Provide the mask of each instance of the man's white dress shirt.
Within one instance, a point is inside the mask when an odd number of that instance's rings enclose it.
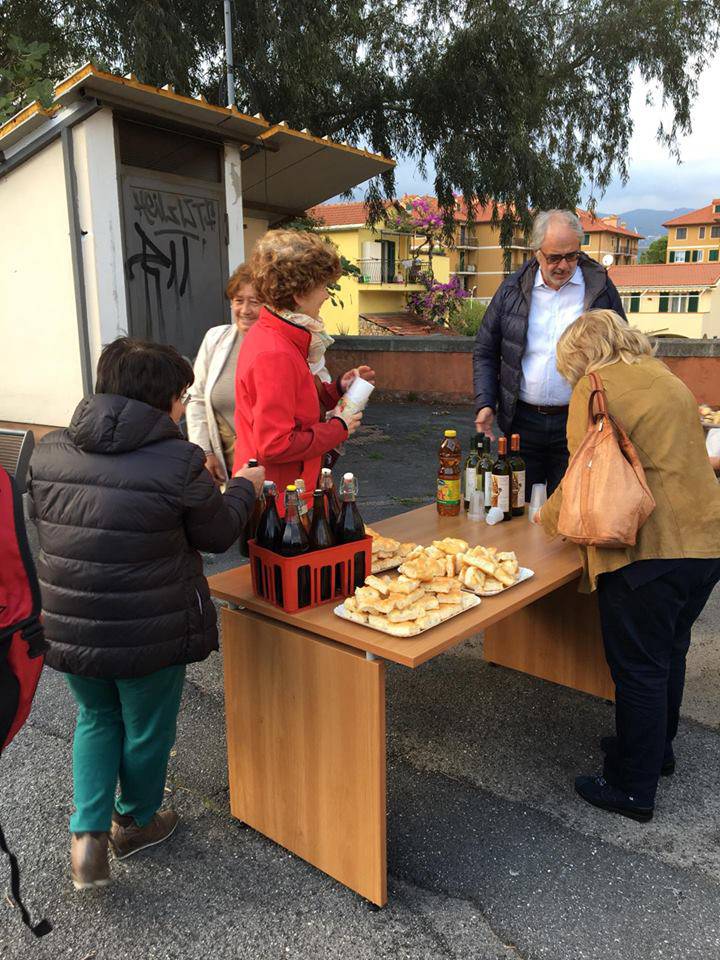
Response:
[[[568,326],[584,312],[585,283],[579,264],[573,275],[559,290],[555,290],[545,284],[540,267],[538,268],[532,292],[528,323],[527,342],[522,362],[522,377],[520,387],[520,399],[529,404],[545,406],[563,406],[569,404],[572,387],[558,372],[556,366],[556,349],[559,338]]]

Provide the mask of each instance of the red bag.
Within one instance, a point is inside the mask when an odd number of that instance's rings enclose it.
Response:
[[[28,717],[44,662],[44,653],[47,648],[40,620],[41,601],[35,569],[27,540],[21,497],[9,475],[0,466],[0,752],[8,745]],[[27,910],[20,896],[20,876],[17,860],[7,846],[3,832],[0,827],[0,850],[9,857],[11,872],[11,891],[23,921],[38,938],[47,934],[52,928],[47,920],[32,924]]]

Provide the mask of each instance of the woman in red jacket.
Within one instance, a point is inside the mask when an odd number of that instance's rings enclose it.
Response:
[[[267,479],[275,482],[280,492],[301,476],[310,497],[316,485],[323,455],[338,446],[359,428],[362,414],[350,416],[335,408],[341,396],[358,375],[373,382],[375,372],[365,366],[349,371],[330,384],[313,375],[324,370],[324,352],[333,341],[326,333],[318,312],[328,296],[327,286],[338,279],[342,271],[335,247],[315,234],[290,230],[272,230],[259,241],[249,263],[255,288],[264,305],[257,321],[246,335],[237,364],[235,425],[237,436],[234,461],[241,466],[255,457],[265,468]],[[321,405],[331,413],[321,416]]]

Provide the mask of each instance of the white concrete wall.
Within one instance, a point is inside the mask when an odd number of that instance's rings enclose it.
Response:
[[[102,347],[128,331],[128,317],[124,271],[119,186],[112,110],[104,108],[73,128],[73,138],[80,224],[81,228],[89,339],[93,376]]]
[[[56,425],[66,425],[83,394],[67,205],[61,142],[57,140],[0,180],[0,343],[1,355],[0,420]]]
[[[245,217],[244,223],[245,225],[244,235],[245,239],[245,248],[247,259],[251,256],[254,247],[258,240],[267,232],[268,226],[268,220],[250,217]]]
[[[226,209],[228,220],[228,254],[229,272],[232,273],[238,265],[244,261],[246,248],[245,243],[243,224],[242,181],[241,158],[240,150],[238,145],[227,142],[224,146],[224,170],[226,205]]]

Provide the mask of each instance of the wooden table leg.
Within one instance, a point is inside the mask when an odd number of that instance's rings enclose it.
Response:
[[[596,595],[578,594],[576,582],[571,582],[487,629],[484,640],[484,656],[486,660],[606,699],[614,699],[614,686],[604,654]]]
[[[222,619],[231,814],[381,907],[387,902],[386,808],[385,662],[366,659],[364,654],[245,611],[223,609]]]

